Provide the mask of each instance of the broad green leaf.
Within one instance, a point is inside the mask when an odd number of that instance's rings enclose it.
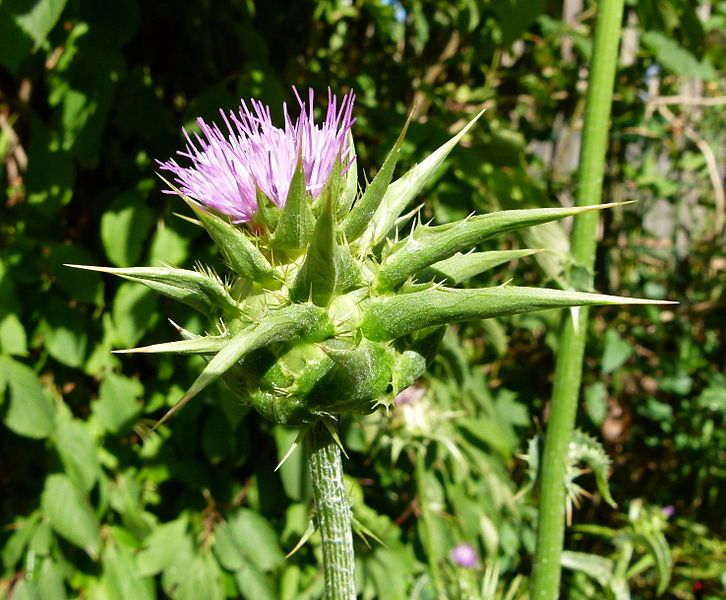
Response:
[[[244,598],[258,600],[277,600],[278,596],[268,577],[253,565],[246,561],[235,571],[234,576],[240,592],[243,594]]]
[[[256,567],[263,571],[270,571],[282,565],[284,558],[279,542],[278,534],[272,526],[262,515],[250,509],[242,508],[234,513],[228,521],[229,530],[242,554]]]
[[[17,76],[19,68],[32,49],[33,45],[32,36],[19,25],[16,15],[8,2],[4,2],[0,4],[0,39],[4,41],[0,46],[0,62],[12,73]]]
[[[133,347],[138,341],[155,322],[158,318],[157,308],[158,299],[149,289],[130,282],[125,282],[119,286],[113,301],[112,316],[115,327],[115,337],[120,345],[127,347]]]
[[[150,577],[144,576],[138,572],[132,552],[126,547],[117,543],[113,540],[109,540],[105,545],[102,555],[103,579],[111,600],[155,600],[156,596],[154,580]]]
[[[88,493],[97,481],[100,471],[95,442],[88,429],[82,422],[69,416],[63,416],[58,419],[58,424],[53,439],[57,452],[61,459],[65,471],[77,488],[84,493]]]
[[[87,330],[87,323],[81,314],[59,298],[51,295],[48,302],[44,305],[42,313],[43,317],[40,324],[39,331],[42,336],[44,346],[51,356],[60,362],[71,367],[80,367],[85,359],[88,339]]]
[[[113,373],[108,373],[104,378],[99,389],[99,398],[92,405],[93,412],[101,425],[108,431],[118,434],[129,428],[142,412],[142,406],[138,400],[144,393],[143,385],[137,380]]]
[[[58,21],[66,4],[66,0],[40,0],[36,2],[31,11],[16,17],[16,21],[22,28],[26,32],[31,36],[37,48],[42,43]]]
[[[0,353],[5,354],[22,356],[26,356],[28,352],[27,345],[27,336],[24,328],[20,320],[16,314],[12,313],[3,313],[3,309],[0,307]]]
[[[591,207],[554,208],[502,211],[476,216],[452,223],[433,227],[419,225],[405,240],[394,246],[382,263],[377,278],[377,287],[382,290],[392,289],[423,269],[428,266],[448,258],[459,252],[471,249],[486,239],[512,231],[580,214],[613,206],[613,204],[606,204]]]
[[[272,247],[283,250],[294,256],[298,255],[308,244],[315,225],[315,219],[308,200],[308,195],[305,188],[305,180],[302,162],[302,156],[300,156],[295,172],[291,181],[286,201],[281,213],[274,233],[271,240]]]
[[[12,527],[8,535],[4,540],[4,544],[0,551],[0,557],[6,569],[13,568],[16,566],[23,556],[26,548],[40,526],[41,516],[39,511],[36,510],[27,517],[20,517],[15,520]]]
[[[162,580],[165,590],[176,600],[220,600],[225,598],[221,568],[211,552],[203,549],[200,553],[180,554],[175,561],[164,573]]]
[[[429,179],[444,161],[451,151],[466,134],[483,113],[483,111],[475,116],[457,135],[429,155],[420,163],[416,165],[401,177],[389,185],[373,217],[358,242],[359,248],[364,249],[370,248],[383,239],[394,226],[396,221],[406,207],[422,190]]]
[[[536,253],[538,250],[525,249],[520,250],[473,252],[466,254],[456,254],[447,259],[435,263],[423,271],[416,277],[420,280],[433,279],[447,282],[451,286],[467,280],[481,273],[512,260]]]
[[[342,223],[342,229],[345,239],[349,242],[356,240],[365,230],[369,225],[381,202],[393,176],[394,170],[400,156],[401,149],[413,112],[406,121],[400,134],[393,147],[385,159],[383,164],[371,183],[367,186],[362,196],[358,200]]]
[[[65,587],[62,568],[54,558],[46,558],[42,563],[36,584],[38,593],[40,600],[65,600],[68,598]]]
[[[706,59],[700,60],[671,37],[656,31],[645,31],[641,38],[644,44],[651,49],[660,63],[675,74],[688,76],[706,80],[716,80],[718,75],[715,69]]]
[[[631,344],[620,336],[615,329],[608,329],[605,334],[605,345],[602,358],[601,369],[604,374],[612,373],[620,367],[632,356],[633,348]]]
[[[139,574],[146,576],[158,574],[173,564],[178,554],[192,553],[192,542],[187,533],[188,521],[186,517],[182,516],[173,521],[159,525],[152,532],[144,541],[142,550],[137,554],[136,561]]]
[[[9,393],[9,404],[4,419],[5,425],[14,432],[22,436],[39,439],[49,436],[55,430],[55,422],[56,410],[52,400],[47,395],[34,371],[25,365],[8,357],[0,356],[0,371],[5,382],[6,389]]]
[[[163,264],[176,265],[182,264],[189,258],[189,252],[190,240],[188,236],[184,236],[175,229],[161,222],[157,228],[152,240],[147,263],[153,266],[158,266]]]
[[[450,323],[508,315],[552,308],[562,308],[576,306],[647,304],[668,304],[668,302],[636,298],[629,298],[597,294],[525,287],[505,287],[478,289],[455,289],[439,287],[421,291],[373,298],[365,308],[362,329],[365,336],[372,340],[381,341],[395,339],[420,329]]]
[[[205,314],[209,314],[212,309],[217,308],[224,310],[239,310],[239,305],[230,295],[227,288],[212,269],[195,271],[165,267],[140,267],[124,269],[79,265],[66,265],[75,268],[112,274],[134,282],[140,283],[157,292],[184,303]]]
[[[49,253],[47,258],[48,266],[57,284],[66,295],[75,301],[100,305],[103,301],[103,282],[99,273],[85,272],[74,269],[68,268],[67,263],[92,264],[96,258],[90,253],[77,245],[53,244],[48,247]]]
[[[73,484],[68,476],[61,474],[53,474],[48,476],[41,498],[41,509],[55,531],[69,542],[83,549],[93,558],[97,558],[100,547],[100,528],[98,520],[86,498]]]
[[[600,427],[606,416],[607,412],[607,389],[604,383],[600,381],[596,381],[585,388],[584,397],[585,410],[595,426]]]
[[[137,191],[131,190],[118,195],[111,201],[109,208],[102,214],[100,233],[105,252],[110,262],[118,267],[128,267],[136,263],[142,254],[145,241],[153,222],[153,214],[149,205]]]
[[[286,495],[291,499],[297,501],[302,501],[311,497],[311,489],[307,463],[302,448],[297,448],[292,454],[287,457],[278,470]],[[273,432],[277,448],[277,454],[278,464],[286,456],[292,445],[296,443],[299,431],[290,427],[274,426]]]

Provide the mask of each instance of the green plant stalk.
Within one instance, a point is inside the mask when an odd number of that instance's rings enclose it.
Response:
[[[532,582],[531,600],[555,600],[559,594],[565,523],[565,495],[564,480],[568,447],[574,428],[580,387],[589,309],[582,307],[576,317],[564,316],[560,332],[550,417],[547,428],[542,460],[538,530]],[[595,35],[586,103],[583,139],[578,176],[577,205],[584,206],[599,204],[601,200],[613,90],[624,0],[603,0],[599,3],[595,27]],[[571,239],[571,252],[576,265],[587,272],[585,281],[579,283],[592,290],[598,214],[593,212],[576,216]]]
[[[445,599],[446,595],[441,577],[438,561],[434,547],[432,533],[433,525],[431,521],[431,513],[429,507],[425,480],[426,474],[426,447],[424,446],[415,450],[415,476],[419,508],[421,515],[421,524],[422,537],[421,541],[428,559],[430,574],[437,599]]]
[[[317,421],[310,430],[311,446],[309,465],[316,508],[316,516],[322,540],[323,565],[326,595],[326,600],[355,600],[356,596],[354,571],[355,567],[352,533],[352,519],[350,503],[344,485],[341,451],[330,432],[322,421]]]

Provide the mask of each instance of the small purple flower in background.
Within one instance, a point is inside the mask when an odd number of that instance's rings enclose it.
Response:
[[[460,543],[455,546],[451,552],[450,557],[452,561],[463,567],[470,568],[475,568],[478,564],[478,557],[474,548],[467,543]]]
[[[216,123],[209,124],[200,118],[196,120],[201,132],[191,135],[184,129],[187,142],[186,150],[176,153],[192,162],[190,166],[184,167],[172,159],[165,162],[157,161],[161,169],[172,172],[181,191],[185,194],[231,218],[234,223],[250,222],[257,210],[257,188],[281,209],[284,205],[298,159],[301,152],[306,188],[315,197],[319,196],[338,159],[343,162],[343,172],[354,162],[353,147],[346,147],[346,138],[353,123],[352,112],[355,97],[352,91],[342,98],[341,105],[329,89],[327,113],[323,124],[315,124],[313,116],[314,91],[309,89],[307,105],[300,97],[297,90],[293,88],[301,110],[299,118],[293,122],[284,103],[284,130],[273,125],[269,107],[256,100],[250,100],[250,108],[243,100],[238,113],[220,111],[226,130],[225,134]]]
[[[672,505],[666,505],[668,506],[664,506],[661,510],[662,513],[667,519],[671,517],[675,514],[676,510],[674,506]]]

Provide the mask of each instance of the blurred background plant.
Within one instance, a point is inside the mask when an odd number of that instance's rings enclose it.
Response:
[[[354,132],[361,167],[369,179],[397,136],[411,105],[417,114],[404,145],[403,170],[438,146],[483,106],[489,110],[425,195],[424,215],[442,223],[475,211],[572,203],[594,5],[587,1],[456,0],[263,2],[2,0],[0,10],[0,171],[5,192],[0,207],[0,474],[3,493],[0,502],[0,594],[10,598],[179,599],[216,598],[320,598],[316,536],[285,560],[307,529],[311,499],[302,459],[295,453],[278,472],[272,471],[297,434],[263,423],[217,386],[144,444],[140,430],[181,396],[200,366],[193,357],[114,357],[110,349],[168,340],[170,327],[160,314],[194,330],[194,313],[157,297],[143,288],[64,268],[63,262],[119,266],[220,262],[199,230],[171,213],[184,211],[175,198],[161,195],[152,159],[170,156],[180,142],[180,128],[251,96],[278,107],[293,85],[358,93]],[[567,597],[716,598],[726,597],[726,427],[726,347],[726,269],[723,177],[726,2],[665,0],[627,2],[608,163],[606,199],[639,201],[605,213],[599,244],[596,288],[602,292],[676,299],[682,303],[669,312],[650,307],[594,310],[578,427],[601,443],[613,461],[609,487],[619,509],[610,509],[587,473],[577,483],[595,496],[573,510],[563,591]],[[536,516],[533,494],[516,496],[527,480],[526,445],[546,418],[559,314],[550,312],[464,325],[449,331],[434,369],[391,411],[344,424],[349,483],[363,539],[356,540],[362,598],[526,598]],[[486,283],[539,283],[568,269],[564,229],[548,225],[526,243],[559,248],[489,271]],[[451,551],[468,543],[478,560],[464,566]]]

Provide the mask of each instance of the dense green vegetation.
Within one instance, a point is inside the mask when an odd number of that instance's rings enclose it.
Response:
[[[310,523],[311,495],[301,451],[274,472],[297,432],[267,424],[216,383],[147,440],[144,432],[182,395],[204,363],[196,358],[116,356],[110,350],[165,341],[175,334],[166,317],[192,331],[203,327],[196,314],[137,285],[65,268],[64,262],[115,266],[220,264],[203,231],[173,213],[190,214],[177,197],[162,194],[154,159],[167,160],[182,144],[181,128],[252,96],[275,108],[294,98],[290,87],[357,91],[355,137],[360,169],[371,179],[413,107],[415,117],[405,142],[400,172],[440,145],[483,107],[488,110],[422,197],[424,216],[441,224],[477,211],[572,204],[593,21],[594,3],[561,2],[494,0],[186,2],[3,0],[0,4],[0,149],[3,196],[0,202],[0,548],[0,596],[17,599],[321,598],[322,588],[315,534],[288,559]],[[637,202],[605,212],[597,256],[596,287],[601,292],[679,300],[679,306],[593,309],[573,461],[594,471],[583,476],[573,463],[568,484],[573,501],[566,543],[563,598],[719,598],[726,595],[726,428],[726,269],[723,178],[726,2],[704,0],[626,2],[625,31],[616,83],[604,200]],[[362,598],[433,598],[437,584],[452,598],[525,598],[532,560],[542,422],[547,419],[559,313],[549,312],[463,325],[449,330],[432,370],[396,409],[343,423],[347,475],[356,518],[367,541],[355,540]],[[569,270],[565,229],[549,225],[490,249],[530,246],[560,249],[523,258],[482,276],[486,283],[557,284]],[[459,566],[450,553],[460,542],[472,545],[479,557],[476,567]],[[600,478],[608,468],[603,449],[611,459],[610,497]]]

